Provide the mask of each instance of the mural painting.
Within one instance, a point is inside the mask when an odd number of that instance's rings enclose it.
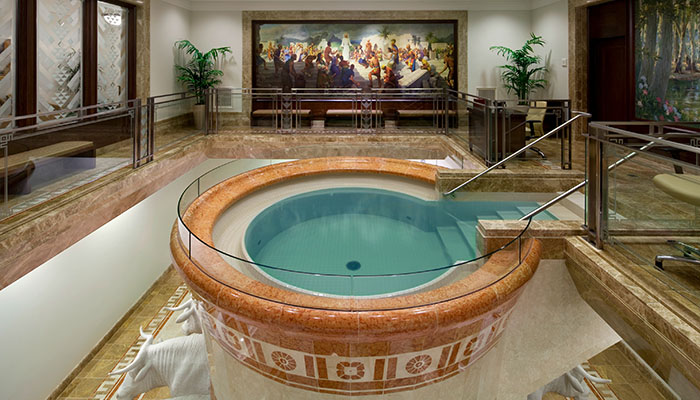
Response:
[[[287,92],[294,88],[426,88],[457,88],[455,22],[403,21],[388,23],[366,22],[340,23],[276,23],[254,22],[257,39],[254,49],[254,80],[256,88],[281,88]]]
[[[635,0],[635,23],[636,117],[642,119],[664,121],[700,121],[700,0]]]

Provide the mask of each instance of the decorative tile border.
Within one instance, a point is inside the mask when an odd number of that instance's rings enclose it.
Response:
[[[166,309],[168,307],[172,308],[180,305],[189,293],[187,286],[183,284],[177,288],[173,294],[148,324],[144,329],[144,333],[151,334],[156,338],[174,312]],[[97,389],[92,398],[94,400],[108,400],[112,399],[122,383],[124,378],[124,374],[116,376],[108,376]],[[145,340],[139,336],[129,348],[124,355],[114,367],[112,371],[118,370],[128,365],[134,360]]]
[[[262,375],[288,385],[308,390],[347,395],[387,393],[411,390],[417,386],[434,383],[455,375],[471,366],[491,349],[502,335],[515,303],[514,299],[496,312],[477,320],[485,327],[472,334],[447,344],[419,350],[389,355],[357,357],[309,353],[268,343],[250,336],[248,328],[240,321],[224,323],[211,313],[203,313],[203,325],[208,339],[216,341],[230,357]]]

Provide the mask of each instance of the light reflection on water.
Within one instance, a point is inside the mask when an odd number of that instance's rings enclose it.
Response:
[[[666,99],[681,112],[685,121],[698,121],[700,118],[700,79],[692,80],[685,80],[671,79],[667,90]]]

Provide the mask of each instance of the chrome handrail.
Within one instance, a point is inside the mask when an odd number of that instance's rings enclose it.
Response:
[[[666,146],[700,155],[700,148],[680,143],[672,142],[661,138],[657,138],[649,135],[636,133],[617,128],[604,124],[596,122],[590,124],[590,127],[604,130],[609,132],[618,134],[624,136],[656,143]],[[592,137],[596,140],[601,140],[600,138]]]
[[[542,136],[536,140],[526,145],[509,156],[498,162],[475,176],[449,191],[444,193],[443,196],[448,196],[494,169],[524,152],[528,149],[574,122],[576,120],[582,117],[589,118],[593,116],[590,113],[578,111],[572,111],[575,116],[560,125]]]

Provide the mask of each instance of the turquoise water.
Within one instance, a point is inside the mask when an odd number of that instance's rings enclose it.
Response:
[[[383,190],[363,188],[337,188],[304,193],[279,202],[261,212],[251,223],[246,232],[245,245],[250,256],[270,278],[312,293],[346,296],[373,296],[409,290],[430,282],[450,272],[450,268],[436,269],[476,258],[476,219],[516,219],[538,206],[536,202],[425,201],[405,194]],[[540,219],[554,219],[551,214],[542,213]],[[378,276],[376,275],[407,274],[399,276]]]

